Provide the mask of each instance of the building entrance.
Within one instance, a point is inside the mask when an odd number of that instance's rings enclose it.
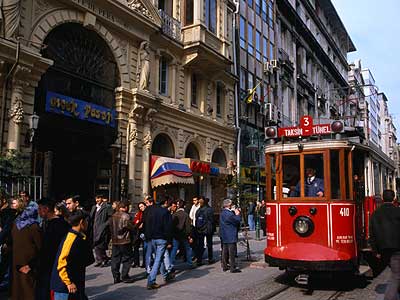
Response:
[[[40,117],[39,127],[34,142],[33,164],[36,175],[43,175],[43,194],[60,200],[69,195],[74,194],[80,195],[83,202],[90,203],[96,193],[102,193],[112,198],[116,197],[116,188],[120,183],[118,168],[118,158],[121,148],[114,144],[117,139],[117,124],[115,118],[115,109],[114,90],[119,85],[118,74],[118,69],[113,56],[105,41],[95,32],[87,29],[78,24],[67,23],[57,27],[48,35],[45,41],[46,47],[43,51],[43,56],[53,60],[54,64],[46,73],[41,80],[35,94],[35,111]]]

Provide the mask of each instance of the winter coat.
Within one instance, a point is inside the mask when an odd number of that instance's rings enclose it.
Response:
[[[222,243],[226,244],[229,243],[236,243],[238,240],[238,230],[240,223],[241,219],[240,215],[234,215],[236,214],[232,211],[228,209],[224,208],[221,213],[220,216],[220,236]]]

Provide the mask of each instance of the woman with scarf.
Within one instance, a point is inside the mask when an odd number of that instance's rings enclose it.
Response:
[[[12,288],[11,292],[12,300],[18,300],[35,299],[35,290],[36,276],[35,272],[37,268],[37,263],[42,243],[42,239],[38,222],[38,212],[36,206],[32,205],[28,205],[17,218],[16,218],[11,230],[12,242],[12,253],[13,257],[12,262]]]

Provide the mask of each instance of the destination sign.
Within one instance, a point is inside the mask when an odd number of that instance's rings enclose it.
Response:
[[[278,137],[297,137],[302,136],[323,135],[330,134],[332,133],[331,124],[319,124],[315,125],[313,124],[313,120],[311,116],[305,116],[301,118],[300,123],[300,127],[286,127],[278,128]]]

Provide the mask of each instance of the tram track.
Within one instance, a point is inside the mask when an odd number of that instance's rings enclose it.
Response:
[[[275,298],[275,297],[284,292],[290,288],[292,287],[288,285],[286,285],[281,287],[280,287],[264,296],[258,299],[259,300],[267,300]]]

